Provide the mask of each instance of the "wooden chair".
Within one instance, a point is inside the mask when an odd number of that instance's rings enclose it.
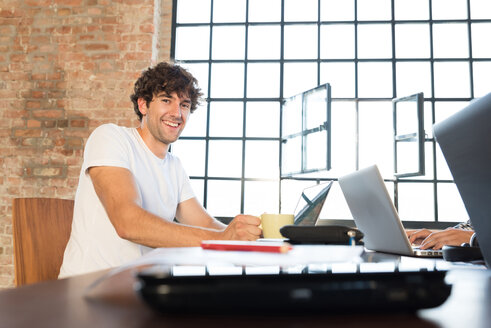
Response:
[[[13,234],[15,269],[15,280],[17,286],[49,280],[56,280],[62,263],[64,251],[70,235],[74,204],[73,200],[50,198],[15,198],[13,202]]]

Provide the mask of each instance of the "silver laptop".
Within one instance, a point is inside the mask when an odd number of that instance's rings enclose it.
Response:
[[[442,250],[421,250],[416,247],[412,247],[407,237],[400,219],[387,190],[385,184],[377,166],[374,165],[339,178],[339,183],[353,217],[357,226],[364,234],[364,242],[367,249],[383,252],[412,256],[435,257],[442,257]]]
[[[441,148],[475,230],[481,251],[489,269],[491,267],[491,165],[491,93],[473,101],[466,107],[445,120],[434,125],[434,135]]]

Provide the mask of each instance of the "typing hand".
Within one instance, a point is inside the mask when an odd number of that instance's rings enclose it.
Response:
[[[406,234],[408,238],[411,245],[420,245],[428,236],[434,232],[430,230],[426,229],[421,229],[417,230],[406,230]]]
[[[441,249],[445,245],[449,245],[458,246],[464,243],[469,243],[470,239],[474,232],[475,231],[470,230],[466,230],[453,228],[448,228],[442,231],[433,232],[421,242],[420,249],[431,249],[429,248],[437,249]]]

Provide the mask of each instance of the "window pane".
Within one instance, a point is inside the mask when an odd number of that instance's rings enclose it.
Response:
[[[453,183],[437,183],[438,193],[438,220],[441,221],[459,222],[463,222],[468,221],[469,217],[459,192],[455,184]]]
[[[391,26],[388,24],[367,24],[363,25],[358,25],[358,58],[390,58],[392,55],[392,49]]]
[[[452,102],[444,102],[440,101],[442,102],[435,102],[435,123],[441,122],[442,121],[456,113],[461,110],[468,105],[468,102],[464,101]]]
[[[431,96],[431,68],[429,62],[400,62],[396,64],[396,69],[397,97],[402,97],[417,93],[422,92],[427,96]]]
[[[209,159],[208,175],[214,177],[240,177],[242,169],[242,142],[234,140],[209,140]]]
[[[246,0],[213,0],[213,22],[245,22],[246,4]]]
[[[300,1],[296,0],[284,0],[285,7],[284,10],[284,15],[285,21],[317,21],[318,17],[317,9],[317,5],[318,1],[316,0],[304,0]]]
[[[267,26],[249,26],[248,35],[248,59],[280,59],[281,43],[281,29],[279,25]]]
[[[203,194],[204,196],[204,181],[201,179],[191,179],[190,182],[192,189],[199,203],[203,205],[204,204],[203,200],[204,200]]]
[[[296,95],[283,103],[282,116],[283,123],[282,128],[282,135],[286,136],[302,132],[303,126],[303,99],[301,95]]]
[[[306,157],[305,170],[326,169],[327,167],[327,131],[321,131],[314,133],[308,134],[306,137]]]
[[[428,24],[395,24],[395,45],[396,57],[401,58],[430,58],[430,32]]]
[[[179,157],[186,171],[189,176],[204,176],[205,170],[205,157],[206,145],[204,140],[188,140],[180,139],[172,145],[172,153]]]
[[[470,2],[471,18],[474,19],[489,19],[490,17],[489,13],[491,12],[491,2],[488,0],[471,0]]]
[[[429,5],[428,0],[413,0],[409,1],[405,0],[395,0],[394,10],[395,12],[395,20],[425,20],[429,19]]]
[[[258,216],[264,213],[277,213],[279,210],[279,187],[278,182],[264,181],[246,181],[244,188],[244,213]]]
[[[383,97],[392,98],[392,64],[389,62],[363,62],[358,65],[359,80],[358,78],[359,86],[359,96],[372,98],[377,97]]]
[[[213,28],[212,47],[212,59],[244,59],[245,51],[245,27],[241,26],[216,26]]]
[[[468,35],[467,24],[450,24],[433,24],[433,31],[434,55],[435,58],[465,58],[469,56],[468,41]]]
[[[298,172],[302,171],[302,148],[301,137],[294,137],[296,138],[287,139],[282,145],[282,174],[286,174]]]
[[[354,25],[322,25],[320,32],[321,33],[320,54],[321,58],[335,59],[340,58],[354,58],[354,48],[355,44],[354,39]]]
[[[182,133],[182,136],[193,136],[204,137],[206,134],[207,106],[205,102],[204,106],[199,106],[190,116]]]
[[[399,183],[398,188],[399,197],[398,202],[398,210],[401,220],[420,221],[432,220],[434,216],[434,201],[433,184],[427,183]]]
[[[248,64],[247,73],[247,97],[254,98],[262,98],[266,97],[271,98],[275,98],[279,97],[280,87],[280,67],[279,63],[257,63],[255,64]]]
[[[181,60],[209,59],[209,27],[205,26],[199,26],[197,27],[180,27],[176,29],[176,59]]]
[[[359,107],[359,146],[360,168],[366,167],[373,164],[378,164],[381,173],[384,177],[389,176],[393,176],[393,144],[392,140],[393,136],[393,129],[392,102],[360,102]]]
[[[354,4],[354,0],[345,0],[341,1],[337,0],[325,0],[321,2],[320,15],[322,21],[345,21],[354,20],[354,11],[355,13]]]
[[[244,91],[244,64],[226,63],[212,63],[211,80],[211,97],[216,98],[242,98]]]
[[[355,86],[355,72],[353,63],[321,63],[320,70],[320,84],[330,83],[331,87],[331,93],[332,97],[354,97]]]
[[[358,20],[391,20],[391,0],[357,0],[357,16]]]
[[[210,126],[209,135],[215,137],[241,137],[243,128],[243,102],[210,102]]]
[[[491,45],[489,41],[489,37],[491,34],[491,23],[473,23],[471,27],[472,35],[472,53],[474,58],[491,57]],[[491,7],[490,12],[491,14]]]
[[[317,63],[284,63],[284,73],[283,96],[286,98],[302,92],[313,88],[317,86]]]
[[[481,97],[485,95],[491,91],[491,62],[474,62],[473,64],[474,94],[475,97]]]
[[[275,179],[279,178],[279,141],[252,141],[246,141],[245,150],[246,150],[245,161],[245,176],[248,178],[262,178]]]
[[[443,19],[467,19],[467,0],[432,0],[432,16],[434,20]]]
[[[241,191],[241,185],[240,181],[231,181],[209,180],[208,183],[207,210],[212,216],[227,217],[233,217],[240,213]]]
[[[470,97],[470,91],[469,64],[464,62],[436,62],[434,65],[435,97],[447,97],[451,98],[462,97]]]
[[[279,102],[248,102],[246,106],[246,137],[270,137],[279,138],[280,110]]]
[[[327,122],[327,92],[325,88],[321,88],[309,93],[304,96],[304,102],[305,106],[304,110],[305,114],[305,127],[307,130],[317,128],[325,122]]]
[[[434,179],[435,175],[433,163],[434,162],[433,157],[433,146],[432,142],[427,141],[429,142],[425,142],[425,174],[421,176],[418,176],[418,179]]]
[[[330,172],[336,176],[344,175],[356,170],[356,107],[354,102],[341,102],[333,101],[331,104],[331,128],[332,130],[331,135],[332,141],[331,146],[332,164],[332,168]]]
[[[249,0],[249,22],[279,22],[281,19],[281,0]]]
[[[434,119],[433,118],[433,113],[432,106],[431,102],[425,100],[424,105],[424,122],[425,134],[427,138],[432,138],[433,136],[432,132]]]
[[[284,30],[285,35],[284,48],[284,59],[313,59],[317,58],[317,25],[292,25],[290,26],[285,26]]]
[[[182,67],[187,69],[197,80],[202,93],[203,93],[204,97],[206,97],[208,93],[208,73],[209,67],[208,63],[189,63],[184,62],[180,63],[177,63]]]
[[[417,179],[423,179],[427,180],[434,179],[435,175],[434,176],[433,161],[433,144],[430,142],[425,142],[425,174],[423,175],[418,176]],[[407,168],[401,167],[400,163],[401,163],[398,159],[398,166],[401,172],[403,170],[407,171]],[[414,157],[411,157],[408,161],[408,162],[415,163]],[[403,180],[406,179],[412,179],[410,178],[399,178]],[[417,168],[412,170],[416,172]],[[414,150],[410,155],[414,154]],[[398,158],[400,158],[399,155],[398,153]]]
[[[210,22],[210,0],[179,0],[177,3],[177,14],[176,19],[177,23],[205,23]]]
[[[419,168],[418,151],[419,147],[417,142],[397,142],[396,146],[397,148],[397,173],[415,172],[419,172]]]

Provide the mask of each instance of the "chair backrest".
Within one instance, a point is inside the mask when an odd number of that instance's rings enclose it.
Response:
[[[73,200],[50,198],[15,198],[13,202],[13,234],[15,269],[15,280],[17,286],[48,280],[56,280],[61,266],[66,245],[70,236],[74,204]]]

